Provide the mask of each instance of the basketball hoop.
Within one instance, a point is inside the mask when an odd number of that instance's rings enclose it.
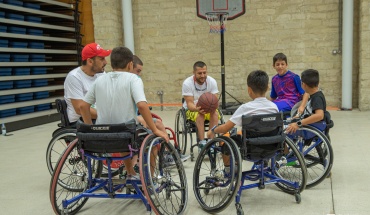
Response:
[[[210,32],[208,33],[223,33],[225,30],[226,32],[226,24],[228,17],[229,13],[227,12],[208,12],[204,14],[206,14],[206,18],[210,26]]]

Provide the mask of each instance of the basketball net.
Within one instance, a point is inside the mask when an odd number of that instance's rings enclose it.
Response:
[[[226,24],[228,17],[228,13],[226,12],[207,12],[206,15],[207,20],[210,26],[210,32],[208,33],[222,33],[222,32],[226,31]]]

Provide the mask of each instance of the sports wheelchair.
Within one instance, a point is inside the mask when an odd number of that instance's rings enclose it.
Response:
[[[49,143],[46,152],[46,161],[49,172],[52,176],[56,163],[64,151],[67,147],[76,137],[76,123],[70,123],[68,118],[67,111],[67,105],[65,100],[59,99],[55,100],[57,110],[60,116],[61,123],[58,124],[58,129],[53,132],[51,141]],[[122,174],[124,166],[122,160],[115,160],[111,162],[112,174],[114,176]],[[170,139],[174,144],[177,149],[178,147],[177,140],[175,136],[175,132],[169,127],[165,127]],[[100,177],[107,177],[107,166],[105,161],[103,161],[103,171]],[[157,114],[152,113],[153,118],[161,119]],[[120,156],[119,153],[112,153],[112,156]]]
[[[76,137],[76,123],[70,123],[68,118],[67,111],[67,104],[65,100],[61,99],[56,99],[55,102],[58,113],[60,113],[60,118],[61,122],[58,125],[59,128],[54,131],[52,135],[52,138],[49,143],[46,152],[46,163],[50,174],[53,174],[54,168],[59,158],[67,147]]]
[[[330,140],[329,131],[334,125],[333,121],[330,118],[330,114],[327,114],[324,121],[322,121],[308,125],[304,125],[300,128],[293,134],[287,134],[294,142],[297,147],[303,155],[306,164],[307,170],[307,176],[308,176],[306,188],[311,188],[321,183],[326,177],[330,176],[331,169],[333,164],[334,156],[333,151]],[[284,121],[285,127],[292,122],[300,120],[302,118],[297,118],[295,119],[288,119]]]
[[[157,214],[182,214],[187,206],[188,198],[188,190],[184,168],[176,150],[170,143],[167,143],[161,138],[149,133],[150,131],[136,125],[135,119],[128,122],[114,125],[87,125],[80,122],[77,125],[77,138],[69,144],[56,165],[53,174],[50,185],[50,197],[52,208],[56,214],[75,214],[84,206],[89,198],[105,198],[140,199],[144,204],[148,212],[152,210]],[[112,162],[119,160],[129,159],[133,156],[134,152],[139,151],[140,146],[140,169],[141,181],[128,179],[125,180],[113,178],[111,166]],[[164,166],[164,153],[165,151],[173,156],[176,164],[176,168],[170,169]],[[102,162],[98,161],[106,161],[108,170],[108,178],[100,178],[102,169]],[[127,152],[129,155],[118,157],[111,157],[108,153]],[[119,193],[126,187],[126,194]],[[97,161],[97,166],[93,164]]]
[[[190,146],[190,151],[191,161],[194,161],[194,147],[197,147],[199,142],[198,137],[198,130],[194,121],[187,119],[186,114],[186,110],[183,106],[181,109],[177,111],[175,119],[175,131],[177,142],[179,147],[180,153],[185,154],[187,149],[188,143]],[[219,123],[217,124],[225,124],[223,116],[222,111],[218,109],[218,111],[220,115]],[[209,122],[207,119],[204,124],[205,124],[205,132],[209,130]],[[194,134],[195,132],[196,141],[194,144],[193,132]],[[184,98],[182,101],[184,102]]]
[[[286,136],[283,130],[283,121],[281,112],[275,114],[271,114],[248,116],[242,116],[242,136],[238,135],[230,134],[230,137],[222,136],[217,137],[209,141],[199,154],[194,168],[193,183],[193,188],[196,198],[203,209],[209,213],[216,213],[225,209],[231,202],[234,197],[236,201],[235,205],[238,215],[244,214],[240,201],[242,190],[254,188],[264,189],[266,184],[274,184],[286,193],[293,194],[297,203],[301,203],[301,198],[300,193],[305,189],[307,177],[307,172],[304,159],[292,140]],[[250,171],[242,171],[242,160],[251,161],[253,164]],[[230,171],[226,171],[225,166],[229,166]],[[245,184],[247,180],[251,182]]]

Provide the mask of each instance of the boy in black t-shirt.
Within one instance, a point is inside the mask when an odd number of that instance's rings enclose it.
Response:
[[[326,118],[330,116],[326,109],[326,102],[324,94],[320,91],[318,86],[319,84],[319,71],[312,69],[308,69],[301,73],[301,82],[302,88],[311,96],[306,106],[305,110],[303,114],[309,116],[297,122],[292,122],[286,130],[287,133],[293,133],[297,131],[302,125],[306,125],[321,121],[323,120],[328,121]]]

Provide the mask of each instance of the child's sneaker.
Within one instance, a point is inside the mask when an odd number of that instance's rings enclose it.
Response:
[[[184,162],[190,158],[190,155],[186,155],[180,154],[180,158],[182,162]]]
[[[127,181],[136,181],[134,182],[138,181],[141,182],[140,175],[138,174],[134,174],[136,175],[127,175]]]
[[[164,166],[167,167],[175,165],[174,159],[172,155],[168,153],[167,152],[164,156],[164,160],[165,162]]]

